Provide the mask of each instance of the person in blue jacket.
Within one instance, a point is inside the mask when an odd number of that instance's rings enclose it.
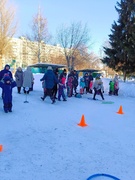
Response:
[[[10,66],[7,64],[6,64],[3,70],[0,71],[0,81],[2,81],[5,76],[9,76],[12,80],[13,78],[12,74],[10,70]],[[2,91],[2,98],[3,96],[3,89]]]
[[[1,80],[0,85],[1,89],[2,87],[3,93],[3,97],[2,95],[3,102],[3,106],[5,113],[12,112],[12,90],[15,86],[16,88],[16,82],[14,81],[7,75],[7,77],[6,75],[3,79],[3,83]]]
[[[55,75],[51,66],[48,66],[47,71],[44,75],[43,78],[40,79],[40,81],[44,81],[45,79],[46,91],[44,92],[44,96],[40,98],[44,101],[44,100],[48,95],[52,101],[52,104],[55,103],[55,97],[53,95],[53,88],[56,83],[58,84],[59,83],[58,80]]]

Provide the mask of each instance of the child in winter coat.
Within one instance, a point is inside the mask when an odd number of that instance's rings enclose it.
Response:
[[[74,79],[72,71],[68,76],[66,86],[67,84],[67,95],[68,97],[72,97],[73,93],[73,81]]]
[[[104,88],[103,83],[99,76],[97,76],[95,80],[93,85],[94,93],[93,100],[96,100],[96,98],[95,98],[97,94],[101,95],[103,101],[104,99],[103,95],[104,91]]]
[[[91,72],[89,74],[89,93],[93,94],[92,93],[93,87],[93,76]]]
[[[93,81],[90,81],[89,86],[89,90],[90,94],[92,94],[93,86]]]
[[[88,73],[85,73],[84,78],[83,76],[85,83],[85,88],[83,89],[86,89],[86,94],[89,93],[89,78]]]
[[[13,79],[12,74],[10,70],[10,66],[7,64],[6,64],[3,70],[0,71],[0,81],[5,77],[3,76],[7,75],[12,79]]]
[[[67,101],[66,98],[64,91],[64,89],[67,87],[65,85],[66,77],[63,76],[60,80],[58,91],[58,101],[61,101],[61,95],[63,99],[63,101]]]
[[[5,113],[12,112],[12,89],[16,86],[16,82],[12,80],[9,76],[6,76],[4,77],[2,82],[0,82],[0,87],[1,87],[3,91],[3,95],[2,97],[4,106],[3,106]]]
[[[78,79],[78,75],[76,70],[74,70],[73,73],[73,88],[75,95],[77,93]]]
[[[83,76],[80,80],[80,94],[84,94],[85,82]]]
[[[0,71],[0,81],[2,81],[5,76],[9,76],[12,80],[13,78],[12,74],[10,70],[10,66],[7,64],[6,64],[3,70]],[[3,89],[2,91],[2,98],[3,96]]]
[[[109,83],[109,95],[113,95],[114,93],[114,81],[111,80]]]

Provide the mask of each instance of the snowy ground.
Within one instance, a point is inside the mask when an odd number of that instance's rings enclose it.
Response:
[[[98,101],[88,100],[93,95],[86,94],[81,99],[73,97],[67,99],[67,102],[57,102],[53,105],[48,97],[43,103],[40,98],[42,95],[42,88],[41,83],[39,80],[43,75],[35,75],[34,91],[29,94],[27,99],[30,103],[24,103],[26,97],[23,93],[18,95],[16,88],[14,88],[13,95],[13,112],[6,114],[3,111],[2,99],[0,99],[0,144],[3,145],[3,150],[0,154],[0,180],[87,180],[92,174],[103,173],[110,174],[122,180],[135,180],[135,120],[134,116],[135,104],[135,83],[129,82],[128,83],[120,82],[120,87],[119,96],[108,96],[108,84],[109,80],[103,79],[105,90],[105,102],[115,102],[112,104],[103,104],[98,95]],[[83,128],[77,125],[80,121],[83,113],[85,117],[85,122],[89,125]],[[124,113],[123,115],[116,113],[119,109],[121,105]],[[100,178],[94,178],[95,180]]]

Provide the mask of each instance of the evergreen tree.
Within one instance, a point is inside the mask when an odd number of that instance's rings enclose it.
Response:
[[[135,72],[135,4],[134,0],[121,0],[121,3],[117,2],[117,7],[115,7],[115,8],[118,13],[119,17],[117,23],[115,21],[112,25],[112,29],[111,30],[112,34],[109,35],[109,39],[110,47],[104,47],[104,50],[105,56],[102,60],[102,62],[111,68],[118,72],[123,72],[124,78],[125,81],[126,77],[126,76],[134,72]]]

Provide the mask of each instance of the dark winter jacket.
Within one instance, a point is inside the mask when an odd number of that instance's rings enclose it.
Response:
[[[53,71],[57,79],[59,78],[59,72],[57,68]]]
[[[3,76],[7,75],[12,79],[13,79],[11,71],[7,70],[6,67],[9,67],[10,70],[10,66],[9,65],[5,65],[4,69],[0,71],[0,81],[5,77]]]
[[[93,81],[93,76],[91,75],[89,75],[89,80],[90,82]]]
[[[62,78],[67,76],[67,73],[65,68],[62,73],[60,75],[59,79],[63,79]]]
[[[48,89],[52,89],[57,82],[58,85],[58,80],[55,75],[53,71],[51,70],[46,70],[48,71],[44,74],[43,78],[40,79],[40,81],[44,81],[45,79],[46,88]]]
[[[2,96],[4,104],[7,103],[12,102],[12,89],[16,86],[16,82],[11,80],[10,78],[10,83],[7,83],[7,79],[4,79],[4,82],[0,82],[0,87],[1,87],[3,91],[3,95]]]
[[[79,74],[75,73],[73,75],[74,80],[73,78],[73,84],[74,86],[78,86],[78,75]]]
[[[55,83],[56,87],[59,79],[59,71],[56,69],[54,72],[55,75],[57,80]]]
[[[84,78],[83,76],[85,83],[85,87],[89,87],[89,78],[88,73],[85,73]]]

